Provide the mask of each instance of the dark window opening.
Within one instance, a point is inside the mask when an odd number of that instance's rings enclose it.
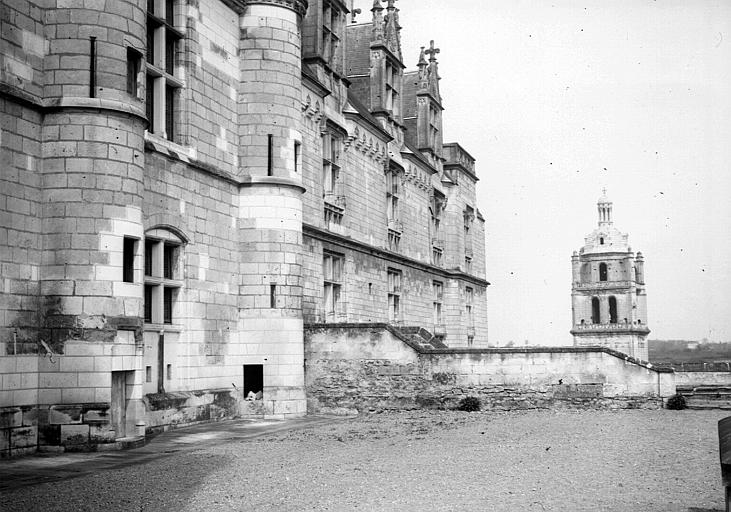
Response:
[[[604,245],[604,239],[602,236],[600,239],[600,245]]]
[[[166,0],[165,7],[165,21],[171,25],[174,25],[174,8],[175,0]]]
[[[166,84],[165,91],[165,128],[167,139],[173,142],[176,138],[175,127],[175,116],[176,112],[175,105],[175,88]]]
[[[270,308],[276,308],[276,284],[270,284]]]
[[[175,289],[166,287],[164,290],[163,320],[163,323],[168,324],[172,324],[172,315],[174,295]]]
[[[145,272],[144,270],[146,276],[152,276],[153,243],[146,241],[145,244]]]
[[[617,300],[616,298],[612,296],[613,297],[609,297],[609,309],[610,323],[615,324],[617,323]]]
[[[259,364],[253,364],[251,365],[243,365],[243,392],[245,397],[248,398],[250,393],[254,395],[260,394],[258,398],[260,400],[263,392],[263,365]]]
[[[592,297],[592,323],[595,324],[599,324],[600,322],[600,303],[598,298],[594,297],[593,299]]]
[[[166,379],[168,380],[172,380],[172,366],[171,364],[167,364],[166,367]]]
[[[147,324],[152,322],[152,303],[153,287],[149,285],[145,285],[144,290],[144,320]]]
[[[169,244],[164,244],[163,255],[164,255],[163,268],[163,277],[166,279],[174,279],[175,264],[176,250],[177,246]]]
[[[149,122],[148,129],[149,132],[154,132],[154,123],[153,125],[155,107],[154,94],[154,78],[148,75],[146,78],[146,114],[148,122]]]
[[[295,140],[294,145],[294,170],[295,172],[299,172],[300,168],[301,150],[301,143]]]
[[[165,64],[165,70],[167,74],[173,75],[174,71],[175,55],[178,38],[176,34],[169,31],[166,34]]]
[[[148,383],[152,382],[152,367],[150,366],[146,366],[145,371],[145,381]]]
[[[138,77],[141,70],[142,54],[133,48],[127,47],[127,92],[134,97],[138,97]]]
[[[273,144],[274,146],[273,135],[268,133],[267,140],[268,147],[267,156],[267,176],[273,176],[273,161],[274,155],[273,153],[274,149]]]
[[[123,282],[134,283],[134,263],[136,240],[128,237],[124,237],[123,242]]]
[[[599,269],[599,273],[600,281],[607,281],[608,277],[608,267],[606,263],[600,263]]]

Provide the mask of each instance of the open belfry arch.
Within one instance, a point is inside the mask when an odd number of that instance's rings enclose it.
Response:
[[[648,359],[647,337],[650,331],[647,324],[647,299],[644,275],[644,259],[641,252],[634,253],[628,243],[628,235],[620,232],[612,223],[613,204],[604,191],[598,202],[598,227],[585,238],[585,245],[572,255],[572,313],[573,325],[571,331],[576,346],[602,346],[610,348],[644,361]]]

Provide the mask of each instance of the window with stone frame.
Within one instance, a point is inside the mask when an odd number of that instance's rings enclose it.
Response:
[[[401,285],[402,281],[402,272],[399,270],[389,268],[387,272],[388,307],[388,320],[392,323],[399,323],[401,320],[401,295],[402,289]]]
[[[324,218],[325,226],[329,229],[333,229],[338,226],[342,225],[343,217],[346,203],[344,193],[340,164],[340,160],[342,149],[342,141],[337,135],[329,131],[322,135],[322,174],[324,209]]]
[[[321,54],[322,58],[332,71],[342,74],[342,52],[340,48],[343,26],[344,15],[343,5],[337,0],[322,0],[322,4],[321,21],[322,25],[321,30],[322,37],[321,42]]]
[[[386,110],[390,111],[394,119],[398,119],[400,115],[400,69],[397,64],[393,63],[387,59],[385,63],[385,80],[386,96],[384,106]]]
[[[430,225],[432,252],[432,264],[436,266],[442,266],[444,248],[445,244],[442,234],[441,222],[444,206],[446,199],[440,194],[434,191],[430,200],[430,207],[431,221]]]
[[[464,228],[464,248],[465,258],[470,258],[470,262],[473,255],[472,226],[475,218],[473,207],[467,206],[463,212]]]
[[[185,34],[175,26],[177,0],[148,0],[147,7],[146,108],[149,124],[148,131],[174,141],[178,140],[177,127],[179,123],[180,99],[179,91],[183,86],[183,81],[175,75],[175,66],[176,56]]]
[[[440,113],[439,109],[435,104],[431,104],[429,108],[429,138],[428,142],[430,147],[434,148],[436,150],[438,148],[440,119]]]
[[[443,289],[444,291],[443,283],[439,281],[432,281],[433,301],[433,321],[435,328],[435,332],[440,332],[443,328],[443,318],[442,314],[443,298]]]
[[[323,253],[323,298],[324,316],[326,322],[337,322],[344,314],[344,307],[342,298],[343,278],[344,259],[343,255],[327,252]]]
[[[161,229],[156,229],[147,233],[145,237],[144,292],[144,322],[154,324],[174,324],[175,306],[183,286],[181,265],[183,243],[181,239],[169,231]]]
[[[466,324],[468,328],[474,327],[473,303],[474,301],[474,290],[470,287],[465,287],[465,306],[466,320]]]
[[[400,202],[400,183],[401,181],[399,173],[393,170],[386,171],[386,212],[389,225],[389,229],[400,232],[402,231],[402,225],[400,221],[399,200]]]

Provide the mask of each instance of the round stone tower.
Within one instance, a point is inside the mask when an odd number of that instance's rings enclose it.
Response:
[[[239,108],[240,188],[239,229],[241,244],[241,279],[239,286],[241,343],[245,346],[244,386],[252,386],[248,371],[255,377],[261,372],[265,414],[277,416],[305,414],[302,295],[302,180],[300,168],[301,120],[301,46],[299,26],[307,8],[306,0],[248,0],[241,17]]]
[[[48,52],[44,59],[46,111],[42,127],[43,263],[40,271],[42,340],[38,349],[64,355],[43,359],[43,371],[62,372],[64,379],[41,379],[40,407],[92,407],[107,420],[92,424],[44,425],[47,437],[62,442],[70,432],[100,443],[136,434],[136,421],[144,411],[138,392],[141,388],[141,339],[143,288],[142,279],[142,218],[144,159],[144,132],[147,125],[140,75],[145,44],[145,2],[137,0],[116,0],[112,2],[74,2],[52,0],[46,2],[45,33],[49,39]]]
[[[584,247],[572,256],[572,300],[573,326],[571,331],[576,346],[605,346],[642,360],[648,360],[647,336],[650,332],[647,323],[646,293],[644,279],[644,261],[641,253],[634,254],[628,244],[628,237],[613,226],[612,215],[612,203],[605,193],[598,200],[599,227],[586,237]]]
[[[48,338],[55,350],[62,352],[67,340],[108,342],[116,338],[118,328],[137,330],[141,325],[140,315],[143,292],[141,281],[142,196],[143,190],[145,107],[138,90],[139,75],[131,85],[127,79],[130,57],[139,70],[145,38],[145,3],[137,0],[120,0],[106,3],[52,0],[46,15],[46,33],[51,35],[48,54],[44,60],[45,72],[55,78],[47,81],[44,92],[49,109],[44,117],[42,151],[43,156],[44,232],[44,265],[40,276],[45,304],[42,312]],[[131,273],[123,268],[127,262],[133,266]],[[113,25],[125,30],[112,30]]]

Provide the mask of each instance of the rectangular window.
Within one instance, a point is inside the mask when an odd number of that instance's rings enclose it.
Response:
[[[176,281],[179,263],[181,245],[170,232],[165,240],[150,238],[145,240],[144,244],[145,262],[144,260],[145,278],[145,322],[157,324],[173,324],[174,305],[177,299],[180,282]],[[159,374],[162,375],[162,367]]]
[[[275,284],[270,284],[270,308],[272,309],[276,308],[276,291],[277,285]]]
[[[164,293],[163,316],[163,323],[168,324],[172,324],[173,310],[174,295],[177,290],[174,288],[164,287]]]
[[[465,287],[465,307],[467,326],[472,328],[474,325],[473,310],[474,290],[470,287]]]
[[[323,294],[325,318],[328,322],[338,321],[343,314],[342,293],[342,289],[344,261],[344,256],[330,253],[323,253]]]
[[[172,141],[176,140],[176,125],[175,127],[176,113],[175,96],[176,88],[166,84],[165,89],[166,106],[165,117],[165,128],[167,139]]]
[[[163,136],[173,141],[177,140],[176,126],[178,111],[176,99],[176,90],[182,86],[183,82],[175,76],[176,54],[178,50],[180,41],[184,38],[184,34],[175,27],[175,19],[174,14],[175,0],[149,0],[148,5],[147,30],[147,76],[146,85],[147,115],[149,123],[148,131]],[[150,9],[150,3],[155,5]]]
[[[443,324],[442,313],[443,289],[443,283],[437,281],[433,281],[432,285],[433,293],[433,319],[435,326],[440,326]]]
[[[322,24],[321,55],[326,64],[332,68],[335,72],[340,72],[340,54],[339,50],[340,42],[340,20],[342,13],[331,0],[324,0],[322,12]]]
[[[401,285],[402,275],[401,271],[393,269],[388,269],[387,274],[388,300],[388,318],[390,322],[399,322],[401,318],[401,310],[400,306],[401,294]]]
[[[170,280],[174,279],[175,272],[176,258],[176,251],[178,246],[165,243],[163,249],[163,277]]]
[[[294,172],[296,173],[300,172],[301,164],[301,143],[298,141],[294,141]]]
[[[124,237],[123,242],[123,282],[134,283],[134,263],[136,248],[136,240],[129,237]]]
[[[153,303],[152,305],[153,297],[153,286],[149,285],[145,285],[144,290],[144,322],[148,323],[152,323],[152,315]]]
[[[153,243],[148,241],[149,242],[145,242],[145,276],[152,276],[152,271],[153,259],[152,255],[153,251]]]
[[[136,98],[139,92],[138,82],[139,74],[141,70],[142,58],[142,54],[134,48],[128,47],[127,50],[127,93]]]
[[[145,371],[145,381],[148,383],[152,382],[152,367],[150,366],[146,366]]]
[[[168,380],[172,380],[172,366],[171,364],[167,364],[166,367],[166,379]]]

